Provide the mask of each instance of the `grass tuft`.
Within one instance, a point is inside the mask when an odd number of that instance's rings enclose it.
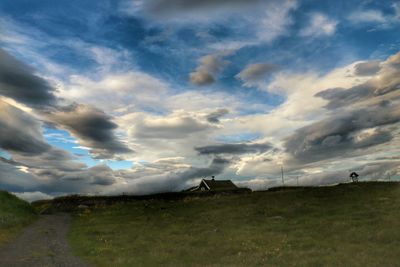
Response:
[[[36,214],[32,206],[28,203],[5,191],[0,191],[0,246],[3,245],[10,240],[25,226],[32,222],[36,218]]]

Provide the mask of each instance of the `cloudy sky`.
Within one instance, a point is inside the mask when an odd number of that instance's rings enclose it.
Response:
[[[17,193],[29,200],[72,193],[97,194],[118,194],[123,192],[138,194],[181,190],[194,185],[202,178],[214,175],[221,179],[232,179],[238,184],[256,189],[264,189],[281,183],[281,166],[283,166],[286,184],[319,185],[348,181],[349,170],[358,172],[363,180],[399,179],[400,147],[400,3],[396,1],[350,0],[330,1],[296,0],[100,0],[96,1],[2,0],[0,8],[0,188]]]

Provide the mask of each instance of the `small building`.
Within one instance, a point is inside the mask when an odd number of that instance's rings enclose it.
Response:
[[[358,178],[359,176],[356,172],[352,172],[350,175],[350,179],[351,178],[353,182],[358,182]]]
[[[215,180],[213,176],[212,179],[208,180],[206,179],[202,179],[200,183],[197,187],[191,189],[191,191],[227,191],[238,190],[239,188],[230,180]]]

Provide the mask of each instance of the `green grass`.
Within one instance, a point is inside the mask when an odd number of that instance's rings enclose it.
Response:
[[[0,246],[11,240],[23,227],[30,223],[36,218],[36,214],[34,210],[30,204],[5,191],[0,191]]]
[[[137,200],[127,204],[116,204],[75,214],[69,238],[75,253],[97,266],[400,266],[400,185],[396,183],[359,183],[333,187],[309,188],[272,192],[258,192],[250,194],[224,196],[220,195],[204,198],[187,198],[183,200],[168,201],[164,200]]]

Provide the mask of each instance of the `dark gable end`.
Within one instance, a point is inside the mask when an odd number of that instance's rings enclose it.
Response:
[[[198,188],[203,191],[206,190],[210,190],[210,188],[208,184],[206,183],[204,179],[203,179],[200,184]]]
[[[238,188],[232,181],[228,180],[207,180],[203,179],[202,182],[202,183],[206,184],[210,191],[211,190],[231,190],[238,189]]]

